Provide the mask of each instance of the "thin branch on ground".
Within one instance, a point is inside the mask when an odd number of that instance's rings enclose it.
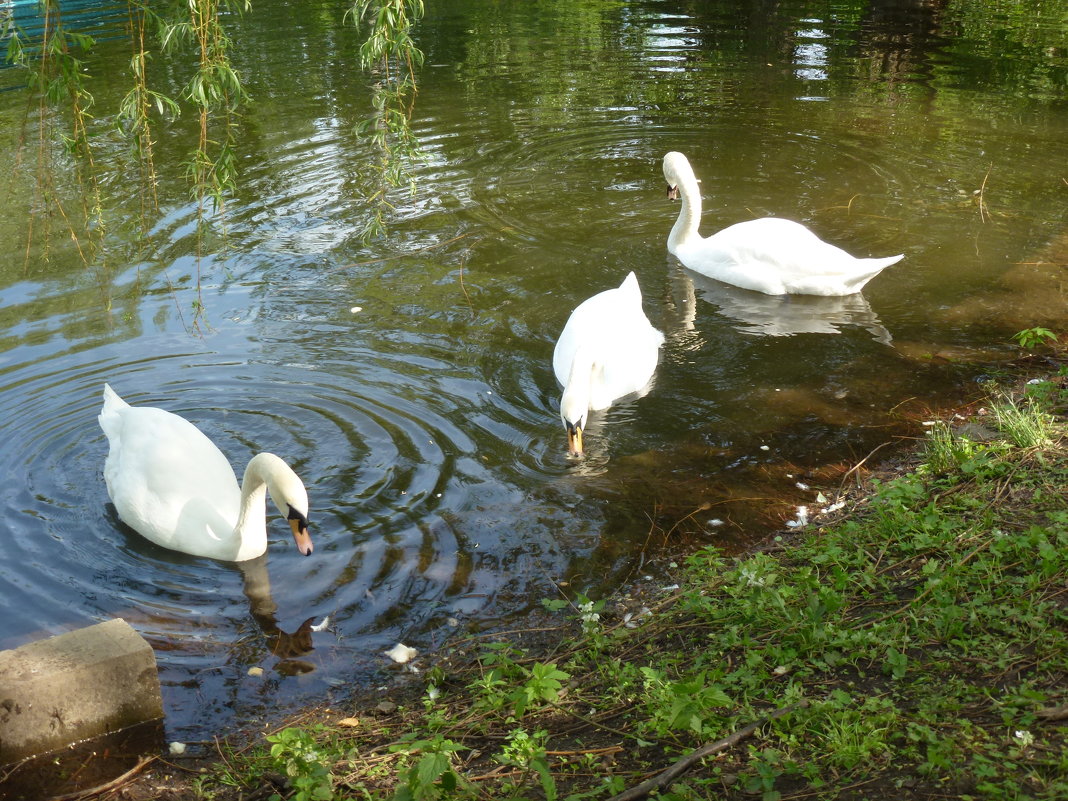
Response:
[[[652,792],[665,787],[703,758],[731,747],[751,735],[764,725],[793,711],[808,706],[808,701],[802,701],[797,704],[776,710],[764,718],[749,725],[720,740],[705,745],[692,752],[655,776],[613,797],[608,801],[634,801],[647,796]]]
[[[117,789],[131,780],[147,766],[155,760],[156,756],[152,755],[140,758],[137,764],[127,771],[109,782],[91,788],[51,797],[48,801],[77,801],[94,797]]]

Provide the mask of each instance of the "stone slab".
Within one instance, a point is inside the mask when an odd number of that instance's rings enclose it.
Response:
[[[5,764],[164,716],[154,654],[150,645],[124,620],[115,619],[0,652],[0,765]]]

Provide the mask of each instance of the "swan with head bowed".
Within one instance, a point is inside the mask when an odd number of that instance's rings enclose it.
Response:
[[[651,380],[659,358],[659,349],[664,340],[663,335],[651,325],[642,308],[642,295],[635,274],[630,272],[619,287],[603,291],[582,302],[571,314],[555,346],[553,357],[553,368],[558,381],[564,387],[560,403],[560,415],[567,431],[569,456],[583,455],[583,433],[589,411],[605,410],[616,400],[626,395],[643,391]]]
[[[706,238],[700,236],[701,199],[698,181],[688,159],[679,152],[668,152],[663,159],[663,172],[668,184],[668,197],[675,200],[681,195],[682,207],[668,238],[668,250],[689,269],[725,283],[771,295],[794,294],[841,296],[858,292],[882,270],[902,259],[904,254],[881,258],[856,258],[840,248],[825,242],[800,223],[780,218],[768,217],[734,224]]]
[[[215,444],[193,424],[177,415],[159,408],[130,406],[105,383],[99,422],[110,444],[103,471],[107,490],[121,520],[146,538],[163,547],[192,555],[239,562],[261,556],[267,548],[266,492],[288,521],[297,547],[305,556],[313,552],[308,527],[308,499],[305,487],[293,470],[278,456],[260,452],[248,462],[240,489],[231,465]]]

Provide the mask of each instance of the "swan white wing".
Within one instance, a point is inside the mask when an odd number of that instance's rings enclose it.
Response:
[[[103,469],[108,492],[121,519],[144,536],[160,545],[189,553],[228,558],[217,549],[226,540],[232,541],[240,500],[240,491],[233,470],[219,449],[198,429],[183,418],[161,409],[114,404],[107,401],[99,419],[111,446]]]
[[[606,343],[606,350],[602,357],[603,369],[602,380],[592,388],[590,407],[595,410],[606,408],[616,399],[645,389],[652,378],[659,360],[659,349],[664,340],[663,334],[651,326],[643,314],[641,321],[635,320],[633,325],[626,331],[620,330],[610,343]]]
[[[559,383],[565,386],[569,379],[572,362],[580,346],[588,346],[608,341],[621,330],[625,332],[638,316],[645,325],[651,327],[641,307],[642,300],[636,277],[631,271],[619,287],[600,292],[581,302],[570,315],[555,345],[553,359],[554,372]]]
[[[580,347],[590,352],[593,360],[601,368],[591,388],[590,408],[596,410],[606,408],[617,398],[641,390],[648,384],[657,364],[659,347],[663,342],[663,335],[652,326],[642,308],[642,299],[636,277],[630,272],[620,287],[601,292],[584,301],[573,311],[555,347],[553,360],[554,372],[561,385],[568,385],[573,360]]]
[[[687,266],[710,277],[738,286],[771,294],[845,295],[858,291],[873,277],[886,267],[900,260],[904,256],[871,259],[854,257],[842,249],[824,241],[800,223],[778,218],[764,218],[735,224],[705,239],[690,240],[679,248],[679,258]]]

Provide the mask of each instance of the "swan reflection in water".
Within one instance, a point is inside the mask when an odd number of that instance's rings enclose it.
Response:
[[[880,344],[891,345],[892,337],[862,294],[858,293],[843,296],[769,295],[732,286],[681,267],[675,271],[673,292],[683,317],[683,328],[692,330],[696,314],[696,295],[717,307],[720,313],[736,322],[735,328],[742,333],[760,336],[789,336],[806,333],[839,334],[844,326],[863,326]]]
[[[243,591],[249,602],[249,607],[253,618],[266,637],[270,652],[280,660],[273,668],[282,675],[297,675],[315,671],[315,665],[309,661],[297,659],[314,651],[312,634],[325,628],[327,624],[326,618],[320,625],[315,625],[315,616],[304,620],[292,634],[279,627],[277,617],[278,606],[273,599],[267,567],[267,554],[253,559],[234,564],[241,571],[243,582]]]

